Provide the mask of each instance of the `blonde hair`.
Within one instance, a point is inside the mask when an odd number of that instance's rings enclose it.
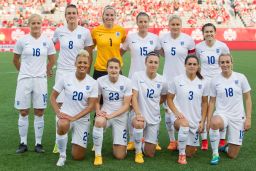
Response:
[[[28,19],[28,24],[30,24],[33,18],[38,18],[42,23],[42,17],[38,14],[32,14]]]
[[[76,57],[76,61],[78,58],[79,57],[84,57],[89,58],[89,54],[87,50],[82,49],[82,51],[81,49]]]
[[[176,19],[180,20],[181,24],[182,22],[182,20],[180,16],[174,14],[174,15],[169,16],[169,20],[168,18],[169,24],[172,20]]]
[[[116,11],[114,7],[110,5],[108,5],[104,7],[103,11],[102,16],[105,14],[106,10],[110,9],[114,11],[114,12],[116,16]]]

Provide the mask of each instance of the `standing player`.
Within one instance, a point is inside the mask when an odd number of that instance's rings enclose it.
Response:
[[[89,53],[90,57],[89,58],[90,66],[92,61],[91,55],[92,57],[92,47],[93,43],[90,32],[89,30],[85,28],[78,25],[78,10],[76,6],[72,4],[71,4],[66,7],[65,12],[65,16],[67,24],[66,26],[62,26],[56,29],[56,30],[53,37],[53,41],[54,43],[59,42],[60,44],[60,48],[59,57],[57,63],[57,68],[55,82],[56,82],[67,74],[76,72],[75,71],[75,65],[74,67],[76,57],[78,53],[81,49],[86,49]],[[63,102],[63,96],[64,92],[61,92],[57,99],[59,105],[60,107]],[[53,152],[53,153],[57,153],[58,149],[56,145],[55,146]],[[90,68],[89,67],[87,73],[91,72],[90,71]]]
[[[137,16],[136,18],[136,22],[138,27],[138,32],[133,33],[129,34],[128,35],[124,43],[122,44],[121,53],[122,54],[129,50],[131,54],[131,63],[128,78],[132,78],[133,73],[136,71],[146,71],[145,60],[147,53],[155,50],[159,50],[162,48],[161,47],[158,36],[152,33],[148,32],[150,18],[148,14],[144,12],[140,12]],[[133,131],[132,129],[131,120],[134,116],[134,112],[130,110],[129,117],[129,132],[130,140],[127,147],[127,150],[135,150],[133,135],[132,136]],[[159,150],[162,147],[158,146],[157,146]]]
[[[247,79],[243,74],[232,71],[233,64],[231,54],[220,54],[218,61],[222,71],[221,73],[211,80],[210,87],[210,99],[208,113],[208,124],[210,128],[209,134],[210,138],[213,155],[212,159],[210,163],[214,165],[218,164],[220,159],[218,151],[218,147],[220,139],[220,130],[227,127],[227,132],[228,144],[220,149],[226,152],[231,159],[236,158],[240,150],[241,145],[243,140],[244,132],[249,130],[251,126],[251,120],[252,104],[250,91],[251,89]],[[244,111],[243,99],[244,97],[246,111]],[[215,107],[215,112],[213,112]]]
[[[208,98],[208,89],[204,80],[200,73],[199,59],[195,56],[188,56],[185,61],[186,74],[175,77],[168,88],[167,102],[169,107],[172,111],[174,115],[171,120],[174,124],[175,129],[178,130],[179,154],[178,164],[187,164],[186,155],[190,157],[197,151],[196,147],[199,146],[199,132],[202,132],[204,125],[207,112]],[[175,97],[175,103],[173,102]]]
[[[163,52],[163,54],[162,54],[165,58],[164,68],[163,71],[163,75],[166,79],[169,82],[173,80],[175,76],[182,75],[180,74],[185,74],[185,71],[184,62],[187,55],[196,53],[195,52],[195,44],[193,40],[190,36],[186,34],[181,32],[182,25],[182,21],[180,17],[176,15],[172,15],[169,19],[169,26],[170,32],[165,33],[160,36],[160,40]],[[176,150],[177,148],[177,141],[175,141],[174,130],[171,119],[171,111],[167,108],[169,107],[164,107],[166,108],[165,115],[165,121],[169,136],[170,140],[170,143],[167,148],[170,150]]]
[[[126,155],[127,135],[127,128],[128,114],[127,112],[129,108],[131,100],[132,92],[131,81],[127,78],[125,76],[119,75],[121,68],[121,64],[119,60],[115,58],[111,58],[107,63],[107,69],[108,75],[98,78],[99,96],[102,95],[103,99],[103,103],[101,107],[99,102],[96,107],[96,114],[95,123],[93,129],[93,139],[95,151],[95,156],[94,165],[101,165],[103,164],[101,152],[102,151],[103,133],[103,129],[108,127],[112,127],[113,145],[113,155],[118,159],[124,159]]]
[[[202,28],[203,35],[204,37],[204,41],[196,45],[196,53],[199,58],[201,61],[201,72],[203,76],[207,81],[209,83],[211,79],[218,75],[221,71],[221,70],[218,64],[219,55],[223,53],[230,53],[229,49],[226,44],[215,39],[216,35],[216,27],[211,23],[206,23]],[[203,150],[207,150],[208,148],[207,132],[205,127],[203,134],[201,134],[202,138],[202,144],[201,149]],[[221,131],[221,135],[220,146],[224,146],[225,144],[225,137],[226,133],[225,129]]]
[[[115,25],[114,22],[116,16],[116,12],[114,8],[113,7],[108,5],[104,8],[102,16],[103,24],[93,29],[91,35],[92,33],[92,37],[94,44],[94,46],[97,46],[97,54],[94,66],[94,71],[93,78],[96,79],[104,75],[107,75],[107,69],[106,71],[107,61],[111,58],[116,57],[121,63],[121,67],[123,64],[122,58],[120,52],[120,47],[121,43],[125,41],[126,35],[125,29],[119,25]]]
[[[41,142],[43,134],[44,126],[44,110],[47,105],[47,80],[46,76],[52,76],[52,68],[55,62],[55,52],[54,44],[44,35],[42,35],[41,26],[42,28],[42,19],[40,15],[36,14],[32,14],[29,19],[30,33],[17,41],[14,49],[14,53],[13,62],[16,68],[19,72],[17,83],[16,93],[15,100],[15,108],[19,110],[19,114],[18,127],[20,138],[20,144],[16,152],[17,153],[23,153],[28,150],[27,145],[27,136],[29,123],[28,118],[29,111],[31,100],[32,99],[33,106],[35,115],[34,118],[35,140],[36,138],[35,147],[35,151],[39,153],[44,153],[43,147]],[[47,63],[47,57],[49,62]]]
[[[142,142],[141,140],[144,135],[144,141],[143,150],[145,155],[149,157],[154,157],[157,141],[158,143],[158,137],[159,127],[161,119],[160,110],[160,104],[165,100],[166,96],[167,86],[164,78],[156,72],[159,66],[160,57],[157,53],[153,51],[148,53],[145,59],[146,71],[142,71],[134,73],[132,80],[133,88],[132,105],[134,109],[135,115],[132,122],[134,129],[135,152],[136,151],[135,162],[140,164],[144,162],[142,151]]]
[[[75,63],[76,69],[75,73],[70,73],[63,77],[54,85],[53,90],[51,96],[51,103],[55,113],[57,117],[57,137],[56,137],[60,155],[59,159],[56,165],[59,166],[64,166],[66,159],[66,149],[68,138],[68,132],[70,128],[72,131],[72,158],[75,160],[82,160],[85,155],[90,126],[90,112],[93,110],[98,97],[97,82],[86,73],[90,67],[90,59],[89,54],[86,50],[81,50],[77,56]],[[57,102],[58,94],[64,90],[64,99],[63,104],[60,109]]]

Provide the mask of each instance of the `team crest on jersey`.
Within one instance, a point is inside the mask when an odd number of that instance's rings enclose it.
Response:
[[[150,40],[149,44],[150,42],[150,45],[153,45],[153,40]]]
[[[235,80],[235,84],[238,84],[239,82],[239,80]]]
[[[184,45],[184,41],[182,41],[180,43],[182,47]]]
[[[220,53],[220,49],[216,49],[216,53]]]
[[[160,83],[158,83],[157,86],[158,90],[161,86]]]
[[[202,84],[199,84],[198,87],[198,89],[202,89]]]
[[[116,32],[116,36],[119,37],[120,36],[120,32]]]
[[[86,88],[86,90],[89,90],[90,88],[91,87],[87,85]]]
[[[43,42],[43,46],[46,46],[46,42]]]
[[[124,90],[124,86],[120,86],[120,90],[123,91]]]
[[[81,39],[82,35],[80,34],[78,34],[77,37],[79,39]]]
[[[201,54],[205,51],[201,50],[200,53]]]

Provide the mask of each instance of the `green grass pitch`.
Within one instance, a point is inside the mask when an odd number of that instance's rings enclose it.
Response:
[[[16,85],[17,73],[12,63],[12,53],[0,53],[0,128],[0,170],[60,170],[55,166],[59,155],[51,153],[55,142],[55,116],[49,104],[45,114],[45,127],[43,139],[43,143],[46,153],[44,154],[37,154],[33,152],[34,146],[33,111],[30,111],[28,142],[29,152],[22,154],[15,154],[15,151],[19,143],[19,139],[17,126],[18,116],[17,111],[13,108]],[[237,159],[233,160],[228,159],[225,154],[221,154],[221,161],[219,165],[215,166],[211,166],[209,163],[211,156],[211,151],[201,151],[199,148],[198,152],[194,158],[188,159],[188,163],[186,166],[182,166],[177,163],[178,152],[170,152],[166,150],[168,143],[168,137],[163,120],[161,126],[159,138],[160,145],[162,146],[162,151],[156,152],[156,156],[153,158],[145,158],[145,164],[139,165],[134,163],[134,152],[128,152],[127,158],[121,161],[114,159],[112,155],[112,141],[110,128],[108,129],[104,137],[103,148],[103,158],[104,164],[100,167],[93,167],[94,153],[89,150],[92,148],[92,138],[90,133],[89,143],[85,161],[72,161],[71,154],[70,142],[67,151],[67,163],[61,170],[149,170],[254,170],[256,165],[256,140],[255,136],[256,128],[255,129],[256,119],[252,113],[252,129],[245,134],[244,142],[239,155]],[[255,77],[256,73],[256,51],[233,51],[232,53],[234,57],[234,70],[246,74],[252,88],[252,101],[256,102],[255,88],[256,90],[256,81]],[[124,75],[127,75],[130,61],[129,54],[124,57],[125,64],[123,70]],[[48,81],[50,94],[53,84],[55,78],[50,78]],[[161,68],[162,68],[163,59],[161,59]],[[253,113],[255,113],[255,107],[253,107]],[[160,68],[160,74],[162,71]]]

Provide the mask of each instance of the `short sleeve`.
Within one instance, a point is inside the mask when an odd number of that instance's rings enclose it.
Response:
[[[48,50],[48,55],[52,55],[57,53],[56,52],[54,45],[52,41],[48,39],[48,45],[49,43]]]
[[[14,53],[19,54],[21,55],[23,51],[22,41],[20,38],[16,43],[14,49]]]
[[[98,96],[98,84],[96,80],[94,80],[94,84],[92,85],[92,89],[90,94],[89,97],[92,98],[97,98]]]
[[[168,84],[166,80],[164,78],[163,85],[161,92],[161,95],[166,95],[168,91]]]
[[[100,80],[102,79],[99,78],[95,81],[97,81],[98,89],[98,95],[99,97],[102,93],[101,81]]]
[[[55,42],[59,41],[59,29],[58,27],[55,31],[52,39],[53,43],[57,43]]]
[[[189,36],[188,47],[189,52],[190,51],[195,49],[195,44],[194,40],[190,37]]]
[[[65,89],[64,82],[64,77],[63,77],[57,81],[54,86],[53,89],[59,93],[64,89]]]
[[[131,96],[132,94],[132,87],[131,80],[127,78],[126,85],[126,89],[124,95],[127,96]]]
[[[215,85],[215,81],[214,80],[216,79],[212,79],[209,86],[209,95],[212,97],[216,97],[217,95],[217,91]]]
[[[175,78],[174,80],[168,83],[168,92],[172,94],[176,94],[176,89],[175,82]]]
[[[86,47],[91,46],[94,44],[92,38],[92,37],[89,30],[88,29],[84,30],[86,31],[85,34],[86,34],[85,38],[85,42],[84,42]]]
[[[139,74],[135,73],[134,73],[132,77],[132,89],[136,90],[137,92],[139,88],[138,85],[138,76],[137,75]]]
[[[155,50],[160,50],[161,49],[161,45],[160,40],[158,36],[156,36],[156,46]]]
[[[251,88],[247,79],[243,74],[241,77],[241,84],[242,92],[245,93],[249,92],[251,89]]]

